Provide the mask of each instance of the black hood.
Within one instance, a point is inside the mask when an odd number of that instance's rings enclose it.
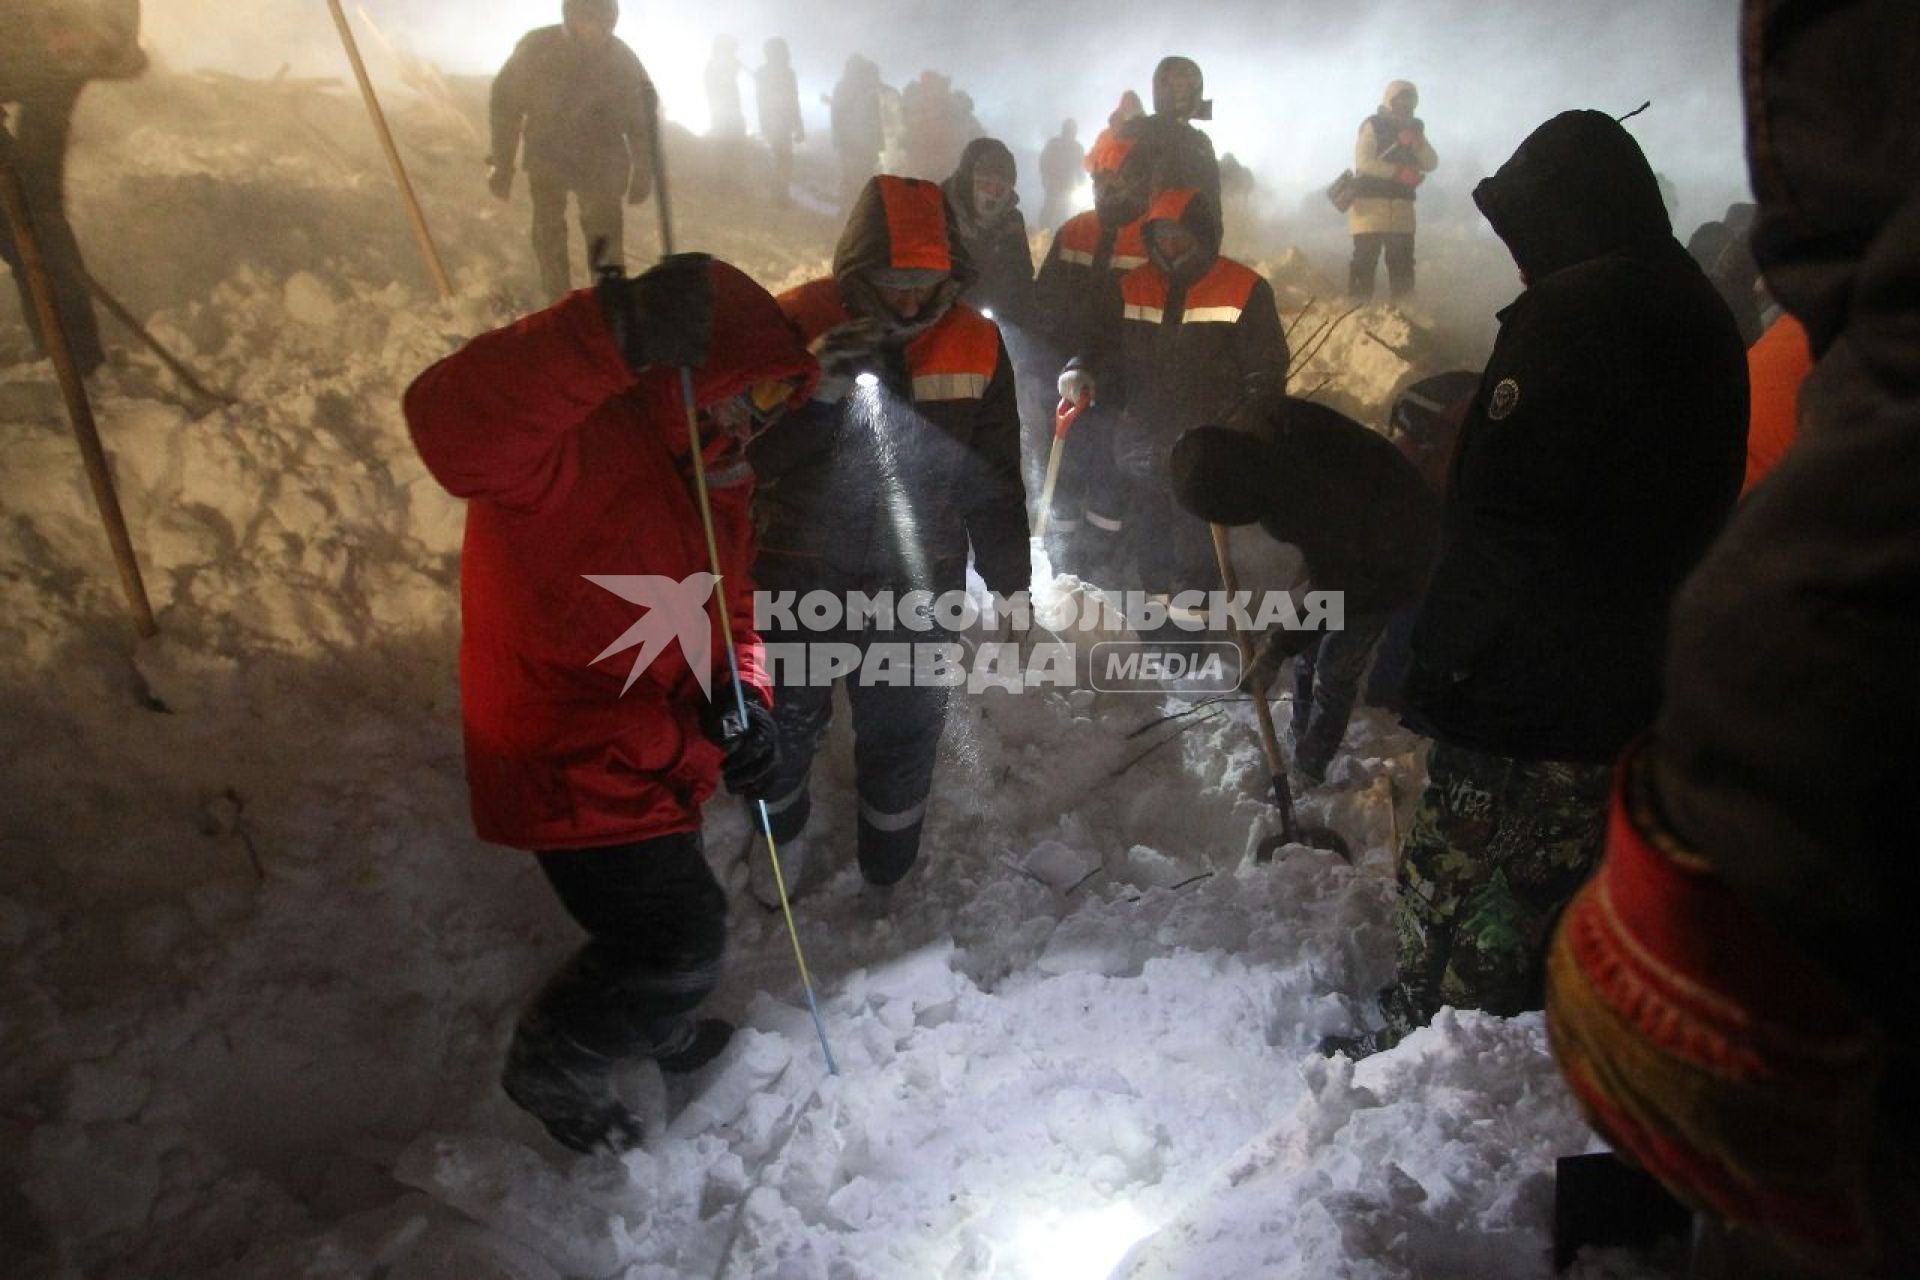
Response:
[[[942,184],[948,198],[967,229],[980,223],[981,215],[974,203],[974,181],[976,170],[982,168],[1003,173],[1010,186],[1017,182],[1017,166],[1011,150],[1000,140],[989,137],[974,138],[966,144],[954,173]],[[994,221],[1003,220],[1019,206],[1017,190],[1010,193],[1009,202]]]
[[[1212,102],[1204,98],[1204,79],[1200,67],[1192,59],[1177,55],[1163,58],[1153,73],[1152,88],[1155,114],[1169,116],[1177,115],[1174,97],[1174,80],[1187,79],[1191,81],[1193,97],[1190,105],[1190,114],[1182,119],[1212,120]]]
[[[1211,268],[1219,258],[1223,235],[1222,220],[1218,209],[1205,192],[1189,188],[1175,188],[1158,194],[1150,207],[1145,226],[1149,256],[1169,277],[1190,283]],[[1164,221],[1179,222],[1199,241],[1199,251],[1178,271],[1163,259],[1155,247],[1152,232],[1155,223]]]
[[[936,183],[882,174],[870,179],[856,202],[836,248],[833,269],[843,304],[852,315],[878,322],[886,328],[888,341],[904,341],[934,325],[979,275],[954,222],[943,191]],[[898,322],[873,292],[876,274],[900,270],[916,271],[944,279],[932,305],[911,322]]]
[[[1653,172],[1633,136],[1613,118],[1599,111],[1583,110],[1562,113],[1537,128],[1495,174],[1481,182],[1472,194],[1476,204],[1531,281],[1618,250],[1652,246],[1672,240],[1671,225]]]

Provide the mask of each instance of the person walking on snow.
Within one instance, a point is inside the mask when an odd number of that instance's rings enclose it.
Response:
[[[617,0],[564,0],[562,25],[536,29],[523,38],[494,81],[491,93],[490,191],[498,200],[508,200],[522,144],[532,206],[532,243],[546,299],[557,300],[573,288],[565,222],[569,195],[577,202],[579,223],[590,267],[624,264],[624,200],[641,205],[652,192],[652,136],[657,123],[653,84],[632,49],[613,34],[619,15]]]
[[[781,308],[819,354],[826,377],[792,430],[762,439],[751,456],[762,483],[755,502],[762,536],[755,574],[766,592],[893,593],[897,601],[918,590],[938,595],[965,590],[968,555],[989,590],[1010,597],[1030,586],[1028,531],[1014,370],[995,324],[958,300],[975,276],[938,185],[882,175],[868,182],[836,247],[833,275],[781,295]],[[854,725],[858,864],[877,906],[917,859],[947,706],[947,689],[922,683],[866,683],[856,670],[845,682]],[[827,857],[802,836],[811,815],[810,768],[831,720],[833,683],[809,681],[805,662],[776,669],[781,762],[767,797],[789,892],[804,892],[830,868]],[[805,655],[810,645],[852,645],[865,656],[872,645],[941,641],[943,632],[868,628],[853,620],[829,631],[781,628],[777,619],[764,638],[792,654]],[[770,907],[779,902],[769,860],[749,853],[751,892]]]
[[[1415,286],[1414,247],[1416,190],[1427,174],[1437,168],[1437,155],[1425,135],[1423,122],[1414,114],[1419,93],[1411,82],[1396,80],[1387,86],[1381,109],[1362,123],[1357,140],[1354,165],[1355,198],[1347,214],[1354,247],[1350,266],[1349,295],[1362,301],[1372,298],[1379,259],[1385,253],[1391,294],[1396,300],[1410,294]]]
[[[765,42],[763,65],[756,71],[756,105],[761,133],[774,157],[773,201],[778,207],[791,203],[794,146],[806,139],[799,103],[797,83],[786,40],[776,37]]]
[[[829,98],[831,138],[841,168],[841,209],[849,213],[866,182],[876,169],[886,141],[881,98],[882,86],[878,66],[860,54],[851,55]]]
[[[502,1086],[562,1144],[578,1151],[628,1149],[640,1140],[639,1124],[611,1089],[620,1065],[651,1057],[667,1072],[688,1072],[720,1052],[732,1030],[724,1021],[692,1016],[717,983],[726,935],[726,898],[702,854],[702,806],[722,778],[735,794],[761,795],[778,761],[768,678],[752,622],[749,441],[812,388],[818,370],[769,295],[732,266],[682,254],[633,281],[610,281],[472,342],[423,373],[405,393],[404,410],[418,453],[442,486],[469,502],[462,562],[461,685],[466,767],[474,826],[482,840],[533,852],[540,871],[589,938],[533,998],[512,1035]],[[740,724],[692,477],[680,368],[690,368],[748,719]]]
[[[88,271],[66,210],[64,177],[73,113],[87,84],[96,79],[127,79],[141,74],[148,63],[138,44],[138,5],[76,6],[33,0],[8,6],[4,45],[0,43],[0,141],[19,177],[54,298],[55,309],[80,375],[92,374],[106,358],[90,295]],[[0,214],[0,260],[7,264],[20,295],[22,316],[36,350],[48,349],[12,225]],[[9,126],[7,106],[17,107],[17,119]]]
[[[739,82],[744,67],[739,58],[737,42],[733,36],[723,34],[715,37],[710,56],[705,68],[704,82],[709,111],[708,137],[719,140],[737,140],[745,137],[746,127]]]
[[[1040,223],[1045,228],[1057,228],[1069,216],[1073,195],[1082,177],[1085,151],[1077,139],[1077,123],[1072,119],[1063,120],[1061,132],[1045,144],[1039,159],[1044,198]]]

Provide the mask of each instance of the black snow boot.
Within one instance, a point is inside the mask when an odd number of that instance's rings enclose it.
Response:
[[[724,1051],[736,1030],[733,1024],[721,1018],[689,1019],[682,1024],[683,1028],[668,1040],[654,1056],[661,1070],[669,1074],[686,1074],[700,1069]]]
[[[640,1119],[615,1096],[611,1077],[618,1060],[596,1053],[574,1041],[537,1010],[521,1021],[509,1050],[501,1085],[509,1098],[540,1121],[557,1143],[581,1153],[603,1151],[619,1154],[639,1146],[643,1137]]]

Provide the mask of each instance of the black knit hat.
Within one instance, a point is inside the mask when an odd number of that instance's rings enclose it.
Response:
[[[1271,444],[1249,433],[1226,426],[1201,426],[1184,433],[1173,446],[1170,464],[1173,491],[1177,501],[1187,511],[1211,523],[1226,525],[1251,524],[1264,517],[1273,498],[1267,490],[1278,464]]]

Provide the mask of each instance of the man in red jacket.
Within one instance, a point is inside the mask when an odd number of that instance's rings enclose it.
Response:
[[[567,1147],[624,1150],[639,1140],[638,1122],[614,1095],[610,1077],[621,1061],[653,1056],[665,1071],[689,1071],[717,1054],[732,1030],[725,1022],[689,1016],[716,984],[725,938],[726,899],[702,855],[701,808],[722,774],[735,794],[759,795],[779,759],[760,641],[751,631],[748,441],[812,386],[818,369],[767,293],[731,266],[684,254],[632,281],[608,282],[474,341],[425,372],[407,391],[404,411],[421,458],[450,493],[470,500],[463,557],[461,670],[467,769],[475,828],[484,840],[532,851],[564,905],[591,936],[524,1013],[510,1048],[503,1086]],[[742,724],[714,603],[677,367],[691,368],[717,539],[748,713]]]

